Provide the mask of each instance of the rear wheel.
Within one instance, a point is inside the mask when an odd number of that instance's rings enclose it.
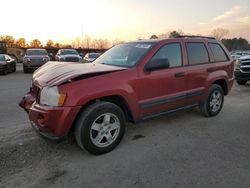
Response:
[[[200,104],[200,109],[203,114],[208,117],[215,116],[220,112],[223,106],[224,100],[224,94],[223,90],[220,85],[215,84],[211,86],[209,90],[208,96],[205,101]]]
[[[245,85],[247,82],[247,80],[236,80],[239,85]]]
[[[84,110],[80,115],[76,122],[75,127],[75,134],[76,140],[78,144],[82,149],[86,149],[89,152],[96,155],[106,153],[114,149],[121,141],[125,131],[125,118],[122,110],[116,105],[112,103],[106,102],[98,102],[91,105]]]

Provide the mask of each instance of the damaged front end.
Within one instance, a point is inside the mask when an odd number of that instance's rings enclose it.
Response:
[[[32,105],[35,101],[35,98],[31,87],[30,90],[30,91],[25,94],[25,95],[19,103],[19,106],[24,109],[28,114],[29,112],[29,111]]]

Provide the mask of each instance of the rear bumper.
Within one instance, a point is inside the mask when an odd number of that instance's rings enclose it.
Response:
[[[246,73],[239,71],[235,71],[234,73],[235,77],[235,80],[250,80],[250,73]]]
[[[228,81],[228,92],[231,91],[235,78],[234,77],[230,79]]]

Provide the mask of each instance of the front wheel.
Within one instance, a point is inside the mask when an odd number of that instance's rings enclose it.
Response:
[[[82,149],[86,149],[89,152],[96,155],[106,153],[114,149],[121,141],[125,131],[125,119],[123,111],[116,105],[112,103],[106,102],[98,102],[91,105],[84,110],[80,115],[76,122],[75,127],[75,137],[78,144]]]
[[[223,90],[220,85],[214,84],[210,87],[207,98],[200,104],[200,109],[203,114],[208,117],[215,116],[220,112],[223,106],[224,100],[224,94]]]

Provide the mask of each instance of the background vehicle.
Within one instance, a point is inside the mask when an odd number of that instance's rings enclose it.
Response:
[[[235,69],[235,73],[234,71],[235,77],[235,79],[239,85],[245,85],[250,79],[250,55],[247,55],[243,56],[236,60]]]
[[[84,56],[83,61],[85,63],[91,63],[101,55],[101,53],[88,53]]]
[[[0,41],[0,54],[6,54],[7,50],[6,42],[2,41]]]
[[[233,72],[234,62],[227,50],[222,43],[213,38],[186,36],[177,38],[161,40],[144,40],[117,45],[103,54],[93,63],[77,64],[61,64],[54,62],[50,62],[34,73],[32,89],[19,104],[29,113],[30,121],[39,134],[46,138],[57,140],[64,138],[70,130],[74,131],[78,145],[93,154],[100,154],[108,152],[115,148],[121,140],[125,131],[125,121],[133,122],[180,110],[198,106],[203,114],[208,117],[216,116],[222,109],[224,98],[232,88],[233,82]]]
[[[50,59],[46,50],[44,49],[28,49],[27,48],[26,53],[23,59],[23,71],[24,73],[28,73],[30,71],[36,70],[38,68],[49,61]]]
[[[2,74],[6,74],[10,72],[16,72],[16,60],[12,58],[8,55],[4,54],[0,54],[0,71]]]
[[[248,55],[250,55],[250,52],[244,51],[236,51],[232,53],[231,56],[234,60],[236,60],[243,56]]]
[[[75,49],[60,49],[56,55],[55,57],[56,61],[72,62],[82,62],[82,58],[79,54]]]

